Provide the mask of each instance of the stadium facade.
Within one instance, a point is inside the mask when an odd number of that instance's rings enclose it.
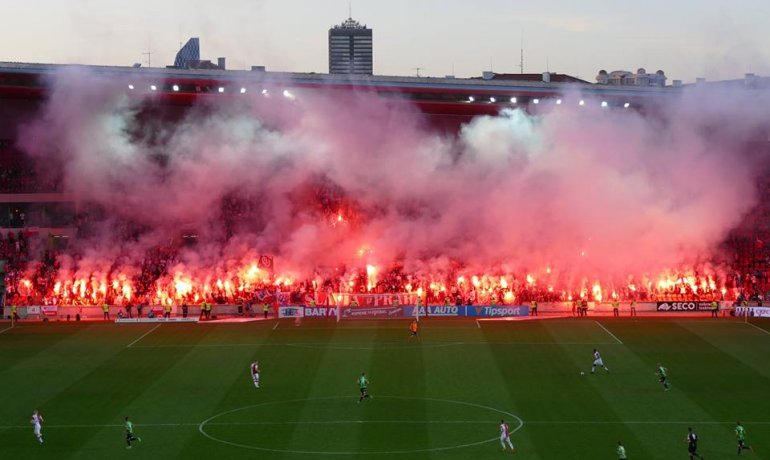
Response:
[[[683,86],[646,86],[594,84],[566,75],[553,73],[533,74],[496,74],[488,71],[478,78],[446,78],[387,76],[360,74],[333,74],[270,72],[256,65],[251,71],[195,66],[200,60],[198,42],[190,41],[183,49],[184,58],[174,67],[150,68],[19,63],[0,63],[0,163],[4,171],[33,170],[40,165],[17,147],[19,127],[39,116],[54,87],[51,82],[65,74],[88,77],[108,82],[107,88],[139,101],[147,108],[141,115],[166,120],[179,120],[190,108],[212,103],[227,104],[254,97],[297,99],[314,94],[330,97],[365,94],[421,112],[428,126],[440,131],[454,133],[465,123],[478,116],[499,114],[504,109],[519,108],[531,113],[563,106],[600,106],[611,114],[615,111],[636,111],[653,114],[663,102],[681,96]],[[23,229],[29,235],[48,240],[49,248],[66,247],[68,239],[76,236],[78,206],[78,198],[61,192],[61,185],[40,183],[31,175],[23,175],[0,181],[0,231],[5,234]],[[732,82],[747,88],[762,88],[765,80],[752,76],[744,81]],[[57,91],[66,91],[66,85],[58,87]]]

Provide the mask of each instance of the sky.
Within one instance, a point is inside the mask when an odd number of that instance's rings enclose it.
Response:
[[[126,65],[140,62],[147,66],[150,51],[152,67],[170,65],[181,43],[194,36],[201,38],[201,57],[210,60],[225,55],[230,69],[248,69],[252,65],[264,65],[271,71],[328,72],[327,30],[347,18],[350,6],[353,18],[374,29],[374,73],[385,75],[414,75],[418,66],[421,75],[470,77],[480,75],[482,71],[519,72],[521,43],[524,49],[524,71],[528,73],[550,72],[567,73],[593,82],[599,70],[664,70],[669,78],[692,82],[697,76],[713,80],[742,77],[746,72],[770,76],[770,30],[765,23],[770,14],[770,3],[766,0],[649,0],[642,2],[607,0],[552,0],[547,2],[512,0],[264,0],[178,0],[0,0],[4,18],[0,33],[0,61]]]

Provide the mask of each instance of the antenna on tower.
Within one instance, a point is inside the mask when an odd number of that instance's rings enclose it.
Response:
[[[416,70],[416,76],[419,77],[420,77],[420,70],[425,70],[425,68],[421,67],[417,66],[419,67],[414,67],[411,69]]]
[[[523,39],[523,29],[521,33],[520,58],[520,63],[519,65],[520,69],[520,73],[523,74],[524,72],[524,60]]]
[[[352,19],[352,2],[349,2],[349,18]]]
[[[151,55],[154,54],[150,51],[146,52],[141,54],[147,56],[147,59],[148,67],[151,67]]]

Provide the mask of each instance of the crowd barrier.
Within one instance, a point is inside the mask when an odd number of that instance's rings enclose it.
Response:
[[[532,315],[531,305],[438,305],[418,306],[414,305],[386,306],[345,306],[323,305],[312,306],[292,305],[284,305],[271,308],[270,314],[280,317],[337,318],[341,319],[366,318],[450,317],[471,317],[475,318],[502,317],[518,317]],[[18,306],[17,313],[21,319],[38,319],[45,318],[63,320],[67,319],[96,320],[104,318],[103,308],[99,306],[41,306]],[[672,315],[684,313],[708,313],[712,308],[711,302],[641,302],[633,305],[637,313]],[[212,316],[263,316],[262,305],[252,305],[251,309],[238,305],[212,305]],[[544,302],[538,304],[537,314],[556,315],[570,315],[573,311],[573,302]],[[173,317],[197,318],[201,316],[201,305],[188,305],[186,315],[182,306],[174,306],[171,313]],[[141,316],[136,306],[131,309],[131,318],[147,318],[151,310],[155,318],[163,317],[163,306],[144,306]],[[613,310],[612,302],[589,302],[587,306],[588,314],[611,314]],[[744,308],[748,308],[749,316],[770,316],[770,308],[751,306],[735,308],[735,315],[745,315]],[[125,307],[109,306],[110,319],[129,318]],[[619,313],[624,316],[630,315],[631,303],[624,302],[619,305]],[[719,302],[719,310],[723,313],[734,309],[732,302]],[[6,305],[4,314],[7,318],[10,313],[10,307]]]

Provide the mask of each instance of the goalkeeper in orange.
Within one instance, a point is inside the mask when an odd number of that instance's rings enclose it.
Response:
[[[410,325],[409,327],[410,333],[408,341],[410,342],[414,339],[416,338],[417,342],[421,342],[421,339],[419,335],[419,327],[418,322],[417,320],[413,320]]]

